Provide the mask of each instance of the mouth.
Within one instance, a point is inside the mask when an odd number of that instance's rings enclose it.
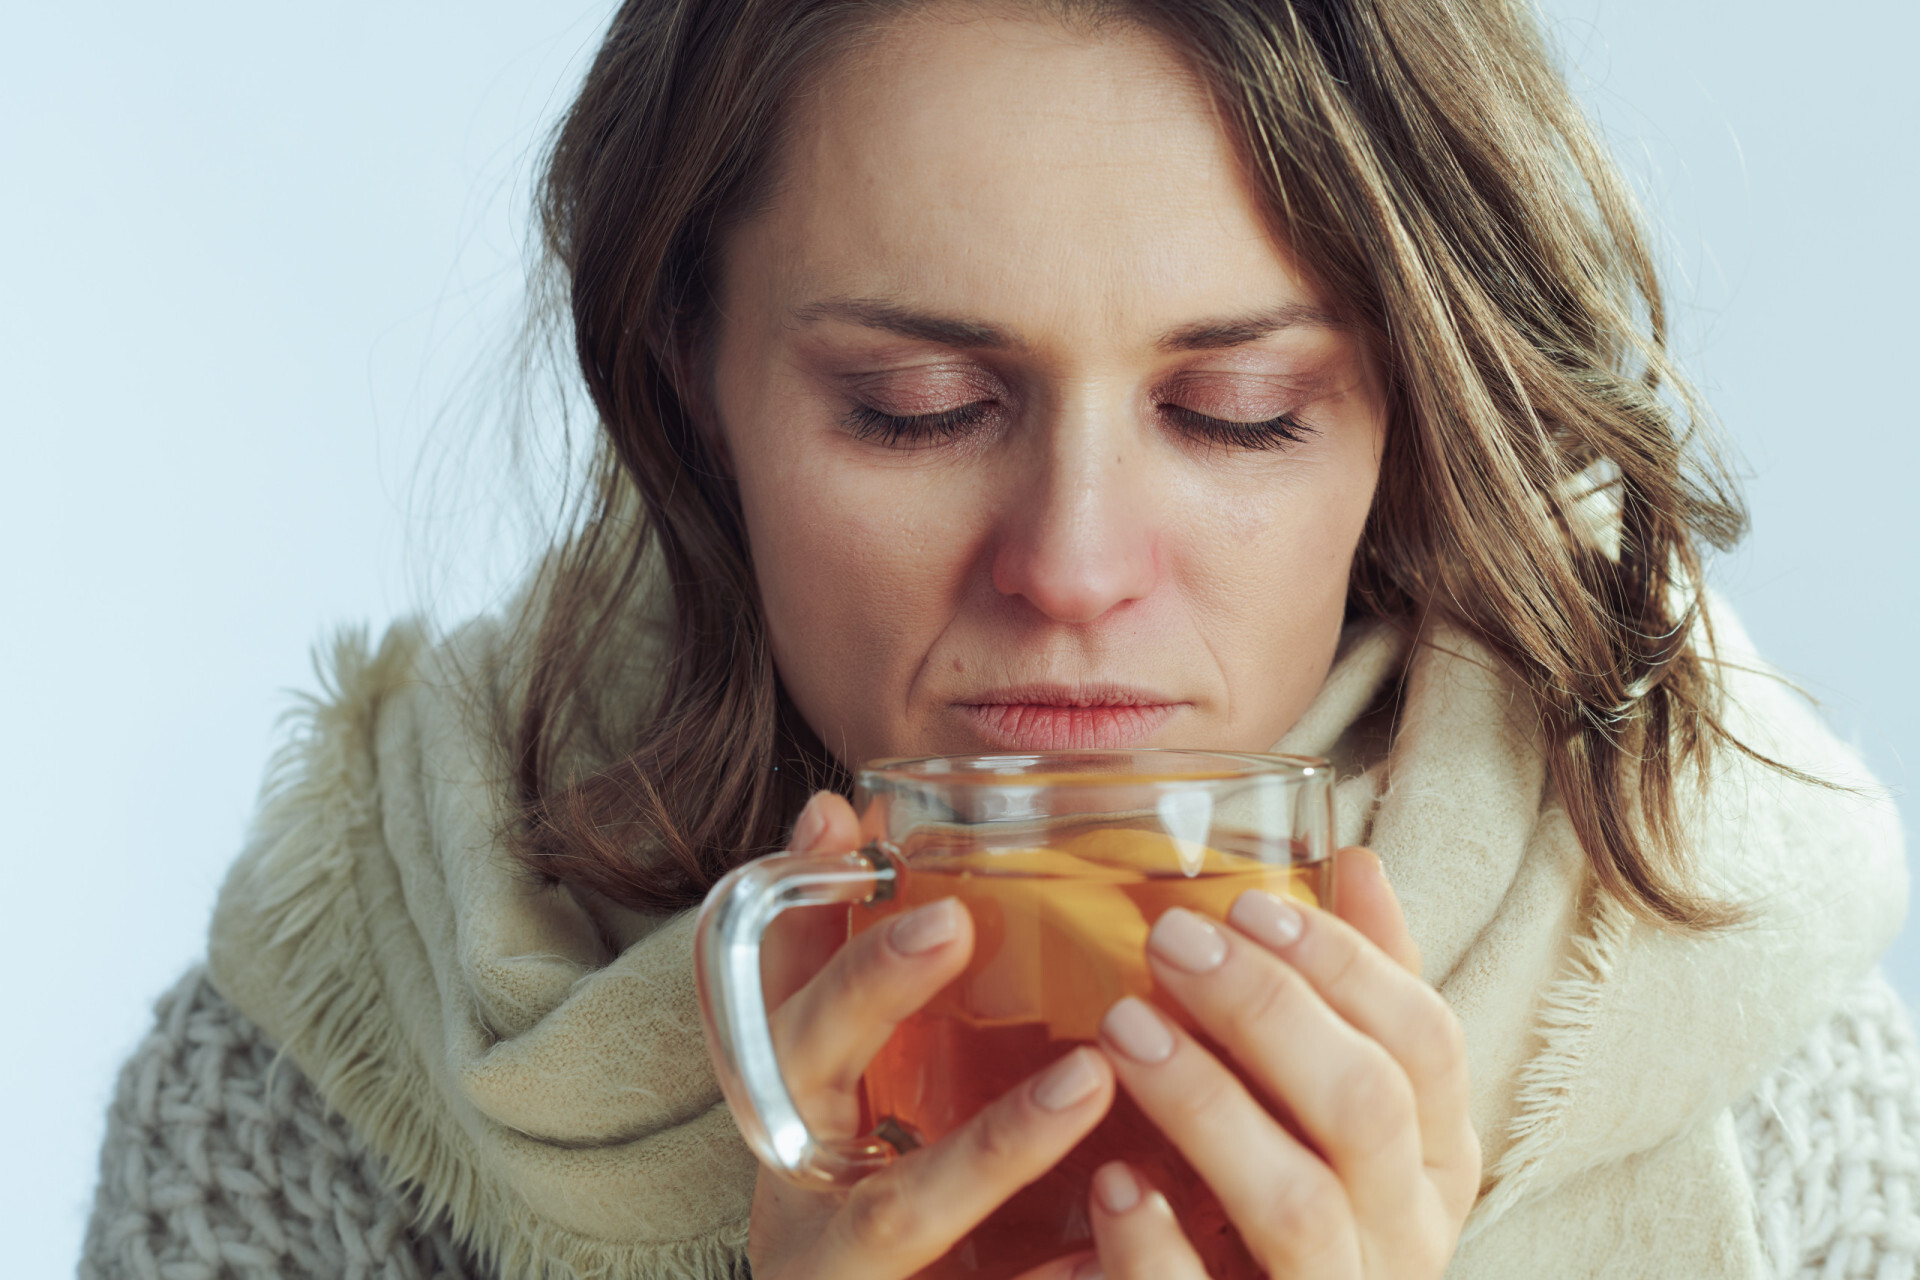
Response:
[[[1123,687],[1037,685],[995,690],[954,705],[995,749],[1022,751],[1121,748],[1142,745],[1187,703],[1173,701],[1147,690]]]

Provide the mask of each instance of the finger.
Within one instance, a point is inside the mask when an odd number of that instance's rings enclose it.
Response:
[[[1388,881],[1381,859],[1370,849],[1354,845],[1336,852],[1334,870],[1336,913],[1412,974],[1421,974],[1421,953],[1408,931],[1401,906]]]
[[[1090,1280],[1100,1275],[1097,1255],[1090,1252],[1068,1254],[1050,1261],[1021,1274],[1016,1280]]]
[[[791,853],[843,852],[859,848],[862,843],[859,822],[851,805],[844,796],[824,790],[813,794],[796,819],[787,847]]]
[[[815,974],[819,973],[847,938],[847,909],[843,906],[811,906],[783,912],[770,924],[762,940],[762,984],[768,1008],[777,1010]],[[815,792],[796,820],[788,846],[788,853],[841,853],[857,848],[862,843],[851,805],[835,792]]]
[[[1048,1171],[1103,1118],[1115,1094],[1111,1067],[1101,1054],[1081,1046],[997,1100],[952,1133],[857,1183],[812,1254],[816,1263],[808,1272],[851,1280],[893,1280],[929,1265],[1015,1192]]]
[[[1360,1224],[1406,1221],[1430,1195],[1415,1093],[1406,1074],[1385,1047],[1340,1017],[1303,976],[1251,938],[1183,908],[1164,912],[1148,935],[1148,957],[1157,987],[1179,1001],[1260,1092],[1276,1103],[1338,1176]],[[1366,943],[1390,981],[1403,985],[1419,982]]]
[[[1359,1276],[1357,1232],[1343,1187],[1325,1163],[1283,1128],[1227,1068],[1193,1038],[1143,1001],[1127,996],[1108,1010],[1100,1025],[1100,1043],[1113,1062],[1119,1081],[1146,1115],[1180,1151],[1216,1196],[1253,1254],[1271,1274],[1303,1273],[1338,1278]]]
[[[839,1207],[839,1198],[818,1188],[795,1185],[786,1176],[763,1164],[758,1167],[749,1219],[748,1252],[749,1259],[766,1259],[791,1252],[786,1242],[818,1239],[824,1235]]]
[[[1469,1118],[1469,1077],[1464,1038],[1458,1018],[1434,988],[1395,962],[1351,925],[1332,915],[1256,891],[1242,894],[1230,908],[1226,923],[1285,962],[1283,968],[1304,980],[1339,1019],[1389,1054],[1411,1086],[1425,1164],[1448,1173],[1453,1194],[1470,1194],[1479,1177],[1479,1146]]]
[[[893,918],[848,940],[817,974],[777,1011],[771,1021],[784,1079],[804,1115],[817,1108],[823,1124],[850,1125],[847,1109],[863,1071],[902,1020],[916,1011],[962,971],[972,951],[973,929],[970,914],[956,898],[944,898]]]
[[[1090,1217],[1099,1258],[1092,1269],[1075,1274],[1072,1280],[1206,1280],[1205,1266],[1181,1229],[1165,1196],[1148,1185],[1124,1162],[1114,1160],[1100,1167],[1093,1176],[1090,1198]]]

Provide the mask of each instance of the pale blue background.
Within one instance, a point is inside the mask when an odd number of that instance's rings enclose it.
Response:
[[[333,623],[386,620],[427,598],[448,618],[487,600],[521,526],[492,516],[514,497],[489,398],[505,379],[531,155],[610,12],[601,4],[343,2],[302,7],[184,0],[166,5],[12,5],[0,45],[0,431],[0,708],[0,811],[8,816],[1,958],[10,997],[0,1058],[0,1211],[13,1276],[69,1272],[92,1184],[103,1109],[116,1065],[142,1032],[149,1000],[200,953],[209,899],[237,844],[287,687],[310,687],[308,645]],[[1779,3],[1696,5],[1666,0],[1555,0],[1548,8],[1587,95],[1662,224],[1685,352],[1747,456],[1757,534],[1718,574],[1766,650],[1824,700],[1833,721],[1903,793],[1920,745],[1911,638],[1916,632],[1914,351],[1920,340],[1914,207],[1920,200],[1920,82],[1906,59],[1920,43],[1920,8],[1890,4],[1811,11]],[[1910,1000],[1920,996],[1920,948],[1911,932],[1890,961]]]

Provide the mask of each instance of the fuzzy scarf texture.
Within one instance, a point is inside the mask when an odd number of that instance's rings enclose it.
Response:
[[[1449,1276],[1473,1280],[1544,1276],[1757,1277],[1766,1273],[1730,1109],[1819,1025],[1870,970],[1903,918],[1907,884],[1897,818],[1884,794],[1796,696],[1762,667],[1724,609],[1714,611],[1734,730],[1749,745],[1853,790],[1811,789],[1727,752],[1688,804],[1701,883],[1749,912],[1741,927],[1696,938],[1641,923],[1599,892],[1550,784],[1527,701],[1472,642],[1443,632],[1412,648],[1381,625],[1351,628],[1321,695],[1278,749],[1330,756],[1342,769],[1336,800],[1342,842],[1367,842],[1383,856],[1432,980],[1464,1022],[1487,1175]],[[374,650],[351,635],[335,645],[326,693],[307,707],[215,911],[208,964],[218,989],[280,1044],[421,1206],[501,1279],[741,1277],[755,1163],[737,1135],[708,1066],[691,971],[692,913],[651,920],[574,891],[536,886],[498,843],[506,816],[498,728],[512,712],[516,631],[493,621],[471,624],[439,646],[398,627]],[[638,715],[659,637],[640,622],[606,681],[602,723],[617,726]]]

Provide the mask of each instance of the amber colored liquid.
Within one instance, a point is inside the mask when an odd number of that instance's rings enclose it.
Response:
[[[976,949],[964,973],[898,1029],[864,1076],[867,1112],[879,1131],[907,1144],[933,1142],[1077,1044],[1092,1043],[1105,1010],[1125,994],[1155,999],[1145,953],[1146,932],[1165,909],[1180,905],[1218,920],[1241,892],[1256,887],[1317,903],[1326,901],[1330,862],[1288,864],[1288,843],[1214,837],[1215,848],[1185,845],[1187,875],[1170,837],[1145,830],[1090,824],[1047,831],[1045,847],[983,849],[957,835],[932,836],[902,851],[907,867],[892,898],[851,913],[856,934],[892,915],[950,895],[969,907],[976,929]],[[1054,1169],[1008,1201],[923,1275],[934,1279],[1003,1280],[1056,1256],[1091,1247],[1087,1205],[1092,1173],[1107,1160],[1124,1159],[1163,1193],[1215,1280],[1253,1280],[1261,1275],[1215,1198],[1176,1151],[1122,1090],[1107,1117]],[[1164,995],[1153,1002],[1194,1031],[1179,1005]]]

